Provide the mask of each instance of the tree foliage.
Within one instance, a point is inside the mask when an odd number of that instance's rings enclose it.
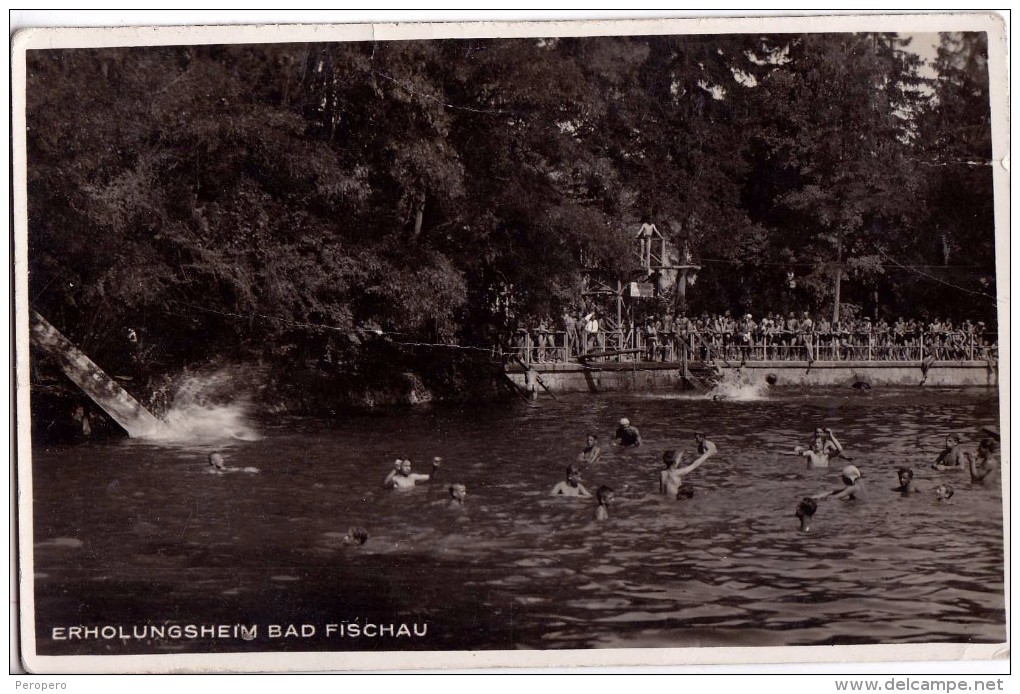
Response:
[[[974,315],[973,292],[995,293],[986,42],[983,34],[944,35],[931,78],[897,35],[681,36],[425,41],[30,51],[28,58],[30,300],[89,353],[114,356],[127,326],[142,330],[154,359],[173,369],[212,354],[359,369],[375,358],[421,357],[409,344],[481,346],[507,324],[496,298],[512,292],[516,319],[526,321],[576,304],[582,257],[618,278],[633,272],[631,237],[639,222],[653,221],[675,241],[685,237],[705,261],[693,304],[699,310],[831,309],[838,272],[846,301],[875,310]],[[789,270],[798,276],[794,293],[783,280]],[[926,266],[927,279],[901,266]]]

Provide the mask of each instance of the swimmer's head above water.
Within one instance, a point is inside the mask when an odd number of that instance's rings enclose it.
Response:
[[[215,470],[221,470],[225,469],[225,463],[223,458],[220,453],[215,452],[210,454],[208,460],[211,467]]]
[[[913,470],[908,467],[900,467],[897,471],[898,480],[901,487],[908,485],[913,480],[914,474]]]
[[[813,516],[817,510],[817,502],[812,497],[804,497],[799,503],[795,514],[801,523],[800,530],[806,532],[810,530],[810,523]]]
[[[615,496],[614,490],[606,485],[601,485],[596,492],[596,500],[599,505],[604,506],[608,506]]]
[[[662,459],[664,464],[667,468],[676,466],[682,459],[683,455],[682,451],[679,453],[675,450],[668,450],[663,453]]]
[[[344,539],[344,544],[351,544],[364,545],[367,541],[369,536],[367,530],[360,526],[350,527]]]
[[[574,465],[572,464],[567,466],[565,475],[568,483],[572,486],[577,487],[581,480],[580,470]]]
[[[954,495],[954,490],[952,486],[947,484],[940,484],[933,490],[937,501],[948,500]]]
[[[856,466],[851,465],[843,468],[841,472],[841,478],[846,485],[852,485],[856,483],[856,481],[862,478],[862,474]]]
[[[456,483],[449,486],[448,489],[451,499],[459,503],[463,503],[467,495],[466,485],[460,483]]]
[[[809,518],[813,516],[817,510],[817,504],[816,500],[810,497],[804,497],[799,503],[795,514],[797,518],[809,517]]]

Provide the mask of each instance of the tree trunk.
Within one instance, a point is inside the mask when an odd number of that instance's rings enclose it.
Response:
[[[423,195],[419,197],[419,202],[415,214],[415,221],[413,235],[413,239],[417,240],[421,232],[422,227],[425,202],[425,196]]]
[[[837,236],[837,262],[834,289],[834,304],[833,323],[839,322],[840,318],[840,300],[842,272],[842,256],[843,234],[840,230]]]

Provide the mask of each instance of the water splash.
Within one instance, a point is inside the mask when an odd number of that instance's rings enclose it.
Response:
[[[725,371],[713,390],[705,396],[713,399],[741,401],[753,401],[767,399],[769,386],[763,379],[759,380],[749,372],[744,372],[739,369]]]
[[[150,441],[171,444],[208,444],[231,440],[252,441],[260,438],[251,421],[249,400],[246,394],[238,394],[238,384],[252,382],[236,369],[222,369],[206,374],[187,374],[162,388],[154,397],[167,403],[157,426],[143,437]]]

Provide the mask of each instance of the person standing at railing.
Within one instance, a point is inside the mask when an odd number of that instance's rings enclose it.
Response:
[[[892,333],[893,355],[896,360],[906,360],[906,324],[903,318],[899,316],[892,327]]]
[[[808,311],[803,311],[799,326],[800,330],[800,340],[805,350],[806,359],[809,363],[814,361],[814,337],[813,333],[814,325],[811,319]]]
[[[860,348],[858,351],[857,359],[872,359],[872,354],[873,326],[869,317],[865,317],[860,326]]]
[[[691,357],[706,361],[705,349],[702,343],[706,340],[707,320],[706,313],[701,316],[689,322],[689,333],[688,344],[692,347]]]
[[[658,347],[658,333],[653,319],[650,315],[645,321],[643,329],[644,345],[645,351],[644,355],[646,361],[654,361]]]
[[[561,326],[564,333],[563,357],[564,361],[568,361],[575,355],[578,342],[576,328],[576,318],[565,308],[561,318]]]
[[[927,335],[926,342],[926,354],[930,354],[937,359],[941,359],[941,351],[939,343],[942,330],[942,326],[940,320],[936,318],[929,323],[926,330]]]
[[[832,322],[831,327],[833,351],[833,359],[837,361],[843,360],[845,354],[844,337],[842,324],[839,320]]]
[[[875,353],[878,359],[887,361],[890,357],[889,338],[889,325],[884,318],[879,320],[874,329],[875,342],[877,347]]]
[[[584,329],[585,336],[584,343],[584,352],[587,353],[597,347],[599,329],[600,327],[596,312],[593,311],[584,317],[585,326]]]
[[[662,327],[660,332],[661,350],[661,360],[664,362],[673,360],[675,351],[675,328],[676,322],[673,313],[667,310],[662,320]]]
[[[548,317],[542,317],[539,321],[538,326],[535,331],[536,339],[536,361],[541,364],[547,360],[550,331]]]
[[[713,350],[718,352],[722,347],[722,337],[724,329],[723,319],[721,315],[715,314],[711,319],[709,326],[709,334],[711,338],[709,344],[712,346]]]
[[[761,359],[766,360],[769,358],[769,345],[771,341],[772,333],[772,322],[770,314],[765,314],[759,323],[757,332],[755,336],[756,343],[760,348],[760,352],[756,352],[756,356],[760,353]]]
[[[978,358],[983,359],[987,359],[988,351],[988,344],[985,339],[985,323],[982,321],[978,321],[975,326],[974,331],[974,342],[978,350]]]
[[[831,327],[829,322],[823,315],[814,326],[815,330],[815,359],[831,359]]]
[[[954,329],[951,333],[948,334],[946,342],[947,358],[958,361],[965,358],[966,352],[965,335],[963,331]]]
[[[785,359],[790,359],[795,345],[799,328],[799,322],[796,317],[795,313],[791,311],[788,316],[784,324],[783,342],[785,355],[784,356]]]
[[[748,359],[752,357],[753,337],[758,325],[754,322],[752,314],[745,314],[737,326],[736,333],[736,340],[740,353],[741,361],[741,365],[745,364]]]
[[[575,333],[576,339],[575,352],[578,357],[586,352],[586,328],[587,322],[583,308],[575,314]]]
[[[514,338],[514,350],[521,359],[526,362],[530,359],[530,341],[528,331],[524,328],[519,328],[515,331]]]

